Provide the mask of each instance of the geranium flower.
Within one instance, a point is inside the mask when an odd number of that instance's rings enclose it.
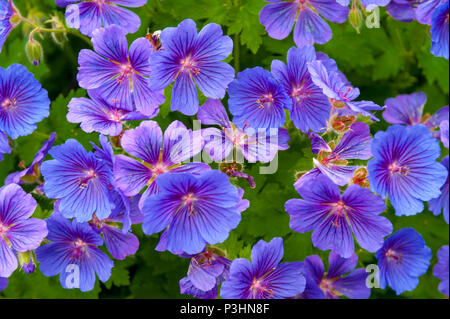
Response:
[[[109,216],[114,205],[111,201],[110,192],[113,183],[112,178],[112,171],[91,152],[87,152],[79,142],[73,139],[69,139],[63,145],[55,146],[48,153],[55,159],[42,162],[41,169],[44,180],[44,190],[47,197],[52,198],[60,199],[59,209],[66,218],[76,218],[78,222],[86,222],[92,219],[94,213],[98,218],[103,219]]]
[[[384,199],[388,196],[391,203],[395,210],[396,215],[414,215],[423,211],[424,207],[423,202],[438,197],[441,193],[440,189],[447,177],[448,173],[445,167],[436,161],[440,154],[439,142],[433,138],[431,132],[426,126],[418,124],[410,127],[395,125],[388,128],[386,132],[380,131],[376,133],[372,142],[372,151],[374,158],[368,162],[370,188]]]
[[[8,278],[18,267],[18,262],[16,252],[25,252],[36,249],[41,243],[48,233],[45,221],[34,218],[30,218],[36,209],[37,204],[34,198],[29,194],[25,193],[21,187],[15,184],[10,184],[0,188],[0,277]]]
[[[80,86],[85,89],[94,90],[108,102],[112,104],[116,102],[120,109],[134,110],[149,116],[154,116],[155,112],[157,113],[158,106],[164,102],[164,96],[162,91],[155,90],[148,85],[148,77],[150,74],[150,68],[149,59],[153,51],[151,44],[146,38],[139,38],[132,43],[128,50],[128,46],[125,32],[117,25],[113,25],[106,28],[99,29],[94,32],[91,39],[95,51],[84,49],[80,51],[78,61],[80,65],[77,77]]]
[[[295,22],[297,21],[294,31],[294,40],[297,46],[300,47],[307,45],[311,46],[315,43],[323,44],[329,41],[332,37],[332,33],[331,29],[328,25],[319,15],[319,14],[326,19],[336,23],[344,23],[349,13],[349,8],[335,0],[287,0],[283,1],[277,0],[265,0],[270,3],[264,7],[260,13],[260,22],[265,26],[266,30],[270,37],[281,40],[285,38],[290,34]]]
[[[282,62],[278,60],[273,61],[271,67],[271,72],[292,100],[292,107],[290,110],[290,118],[293,122],[295,126],[306,134],[310,130],[316,132],[323,132],[327,127],[327,121],[330,115],[331,107],[327,96],[324,95],[322,89],[318,87],[313,83],[307,67],[308,63],[317,59],[315,52],[314,47],[306,47],[300,48],[292,47],[287,54],[287,66]]]
[[[37,128],[36,124],[48,116],[49,114],[50,101],[47,92],[28,70],[23,65],[17,64],[12,64],[6,69],[0,68],[0,132],[3,132],[11,138],[15,139],[20,136],[25,136],[30,134]]]
[[[227,175],[217,170],[210,170],[197,177],[189,173],[164,173],[155,180],[160,192],[149,196],[145,201],[142,210],[144,215],[143,230],[145,234],[150,235],[164,231],[156,250],[168,250],[174,253],[181,251],[190,254],[200,253],[208,245],[213,245],[225,241],[231,230],[237,227],[241,219],[241,195],[236,187],[230,183]]]
[[[4,43],[12,29],[21,21],[18,18],[18,13],[11,0],[0,0],[0,54]]]
[[[426,273],[429,266],[432,255],[431,249],[427,247],[421,235],[411,228],[405,228],[396,232],[391,236],[386,239],[381,249],[377,251],[375,255],[378,261],[380,288],[385,289],[388,285],[395,290],[398,295],[405,291],[413,291],[418,284],[420,276]]]
[[[433,12],[432,17],[431,32],[432,36],[431,41],[431,53],[436,56],[445,58],[449,60],[449,0],[439,5]]]
[[[368,190],[357,185],[349,185],[342,195],[338,186],[325,176],[320,176],[307,182],[298,191],[303,199],[291,199],[286,202],[285,207],[290,216],[290,227],[295,231],[302,233],[308,232],[313,230],[312,239],[314,246],[322,250],[330,249],[344,258],[348,258],[354,254],[354,236],[359,245],[370,252],[374,252],[382,246],[384,237],[392,232],[392,224],[387,218],[379,216],[386,208],[383,200],[372,193]]]
[[[231,66],[222,61],[230,55],[233,49],[233,42],[231,38],[223,35],[222,28],[217,24],[213,23],[207,24],[198,34],[195,22],[187,18],[174,28],[167,28],[163,30],[160,37],[162,48],[151,55],[150,60],[151,75],[150,80],[150,86],[156,89],[164,89],[173,81],[175,81],[172,91],[171,106],[171,111],[179,111],[186,115],[193,115],[197,113],[199,105],[196,85],[207,98],[220,99],[224,97],[227,86],[234,79],[235,71]]]
[[[281,299],[293,297],[303,292],[306,280],[302,273],[303,269],[303,263],[299,262],[280,263],[283,256],[283,238],[275,238],[268,243],[261,240],[252,248],[251,261],[243,258],[235,259],[232,263],[230,269],[230,277],[222,285],[220,294],[223,299]]]
[[[352,299],[369,299],[371,291],[366,284],[366,279],[368,274],[364,268],[355,269],[358,262],[358,256],[354,254],[348,258],[343,258],[334,252],[330,252],[329,257],[329,270],[325,273],[324,265],[321,258],[316,255],[306,257],[304,263],[304,272],[306,279],[306,287],[303,293],[296,297],[302,299],[338,299],[341,295]]]
[[[228,102],[230,111],[233,116],[233,121],[237,126],[241,128],[249,126],[255,129],[266,128],[278,128],[284,126],[285,120],[284,108],[290,110],[292,106],[292,101],[283,89],[275,80],[269,71],[267,71],[260,67],[256,67],[251,69],[247,69],[237,74],[237,78],[229,84],[228,93],[230,97]]]
[[[78,223],[74,221],[71,222],[59,213],[53,213],[47,222],[49,233],[47,238],[51,243],[39,247],[36,251],[36,257],[40,264],[40,269],[45,276],[50,277],[60,275],[61,286],[67,289],[78,288],[83,292],[89,291],[94,288],[96,278],[96,274],[102,282],[106,282],[111,275],[111,270],[114,263],[97,247],[103,245],[103,240],[91,227],[88,223]],[[79,274],[79,278],[72,278],[75,274]]]

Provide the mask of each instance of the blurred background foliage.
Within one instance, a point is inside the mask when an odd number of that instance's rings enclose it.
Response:
[[[431,114],[449,102],[449,61],[430,54],[430,36],[428,27],[417,23],[403,23],[392,19],[381,7],[380,14],[380,28],[368,28],[363,26],[358,35],[348,21],[342,24],[330,23],[334,37],[324,45],[316,45],[316,50],[324,52],[337,61],[339,67],[353,84],[361,89],[361,99],[372,100],[382,106],[387,98],[401,94],[424,91],[428,98],[424,111]],[[245,190],[244,198],[250,200],[250,207],[242,215],[242,221],[225,243],[219,245],[227,251],[229,258],[250,257],[251,248],[260,238],[268,241],[277,236],[284,237],[284,261],[303,261],[306,256],[318,253],[327,264],[328,254],[313,247],[310,233],[300,234],[289,229],[289,215],[284,210],[284,204],[288,199],[299,197],[293,186],[297,172],[312,169],[312,157],[308,137],[295,129],[291,122],[287,122],[291,137],[289,150],[279,153],[277,174],[259,175],[259,165],[247,164],[246,171],[255,177],[257,187],[251,190],[245,181],[233,181]],[[18,169],[20,160],[29,165],[36,152],[54,130],[57,134],[56,144],[60,144],[69,138],[75,138],[91,150],[90,141],[98,144],[98,134],[86,134],[75,124],[66,121],[67,105],[71,98],[85,96],[86,92],[78,87],[76,79],[78,50],[91,47],[82,38],[69,34],[63,45],[56,44],[49,35],[35,38],[42,43],[45,53],[43,62],[37,68],[27,60],[24,49],[30,29],[25,25],[19,25],[9,36],[0,55],[0,66],[6,67],[13,63],[21,63],[29,69],[48,91],[52,101],[50,117],[41,122],[33,134],[16,140],[13,152],[0,163],[0,180]],[[195,19],[199,28],[211,22],[221,24],[225,33],[234,39],[234,53],[226,60],[238,71],[257,65],[269,69],[273,58],[285,61],[288,49],[294,45],[291,35],[283,41],[270,39],[259,21],[259,12],[266,3],[262,0],[149,0],[144,7],[133,9],[141,18],[141,26],[137,33],[128,35],[129,42],[150,32],[176,25],[186,18]],[[9,287],[0,293],[0,297],[21,298],[185,298],[179,292],[178,281],[187,274],[189,260],[154,250],[160,235],[144,236],[139,225],[134,225],[134,233],[140,238],[140,247],[136,255],[115,263],[110,280],[105,284],[98,282],[93,291],[86,293],[61,288],[58,277],[47,278],[38,271],[29,275],[18,269],[10,278]],[[437,289],[439,282],[431,273],[437,261],[436,252],[441,246],[449,244],[449,227],[441,216],[434,216],[427,210],[415,216],[397,218],[389,204],[385,215],[394,223],[394,231],[406,227],[413,227],[422,235],[434,254],[428,272],[420,278],[420,283],[414,291],[403,293],[399,298],[445,298]],[[53,0],[14,0],[22,15],[43,21],[55,14],[63,16],[64,10],[56,6]],[[166,91],[166,101],[160,108],[160,113],[155,119],[164,128],[175,119],[192,127],[192,119],[177,112],[170,112],[170,86]],[[37,197],[39,204],[35,216],[47,218],[52,212],[51,202]],[[360,268],[376,262],[374,255],[357,247]],[[392,290],[372,289],[372,298],[397,298]],[[388,124],[382,120],[371,125],[371,133],[386,129]],[[442,147],[442,157],[449,153]],[[223,101],[226,106],[227,96]]]

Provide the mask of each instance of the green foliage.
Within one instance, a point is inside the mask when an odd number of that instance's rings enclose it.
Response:
[[[429,51],[430,43],[428,27],[417,23],[401,23],[391,18],[381,9],[381,29],[361,27],[361,34],[357,34],[349,22],[338,24],[330,23],[333,33],[333,39],[325,44],[316,46],[316,50],[324,52],[334,59],[351,82],[361,90],[361,99],[371,100],[382,105],[388,97],[424,90],[428,98],[424,111],[432,113],[448,103],[449,83],[448,60],[434,57]],[[310,233],[300,234],[289,229],[289,216],[283,208],[287,199],[300,197],[293,187],[296,173],[313,168],[309,139],[287,122],[290,135],[290,149],[279,153],[277,173],[272,175],[259,174],[260,165],[248,164],[245,171],[255,177],[256,189],[251,189],[245,180],[233,181],[245,190],[244,198],[250,200],[250,207],[242,213],[242,221],[225,242],[217,246],[226,251],[229,258],[250,258],[252,246],[260,239],[268,241],[277,236],[284,237],[284,261],[303,261],[306,256],[316,254],[327,260],[328,254],[313,247]],[[18,169],[21,160],[28,166],[37,151],[53,131],[57,133],[56,146],[71,138],[79,140],[87,149],[91,149],[90,142],[98,143],[98,134],[86,134],[77,125],[66,121],[67,105],[72,98],[86,96],[85,90],[78,88],[76,79],[78,52],[90,45],[70,33],[66,42],[58,46],[49,35],[38,38],[44,48],[44,60],[37,68],[28,61],[24,49],[30,29],[22,25],[14,30],[6,42],[0,55],[0,67],[6,67],[13,63],[20,63],[26,66],[48,91],[52,101],[50,117],[39,123],[38,128],[32,135],[18,138],[14,143],[14,149],[0,164],[0,180]],[[194,19],[199,28],[212,22],[222,25],[224,33],[232,37],[235,46],[234,52],[227,60],[238,71],[259,65],[268,70],[273,59],[285,61],[288,49],[294,45],[292,34],[282,41],[270,39],[259,21],[259,12],[266,2],[261,0],[150,0],[143,8],[132,9],[140,16],[142,24],[137,33],[128,36],[129,41],[169,26],[175,26],[186,18]],[[133,232],[139,237],[140,247],[136,255],[115,263],[110,280],[103,284],[98,281],[93,292],[85,293],[61,288],[58,277],[48,278],[38,272],[28,275],[19,269],[10,279],[10,286],[0,294],[2,298],[181,298],[178,281],[187,274],[189,260],[165,252],[161,253],[154,250],[160,235],[144,236],[139,225],[134,225]],[[437,289],[439,281],[431,275],[436,260],[436,252],[443,245],[448,244],[449,229],[442,216],[434,216],[427,210],[415,216],[397,218],[390,207],[384,214],[394,223],[394,231],[406,227],[412,227],[422,234],[427,244],[433,251],[432,265],[415,291],[403,293],[400,297],[413,298],[443,298]],[[24,15],[42,16],[57,10],[60,15],[65,11],[56,7],[53,0],[15,0],[15,4]],[[191,119],[177,112],[170,112],[171,86],[165,90],[166,100],[155,119],[164,129],[175,119],[192,126]],[[39,204],[34,217],[45,218],[51,214],[52,202],[33,194]],[[375,262],[373,254],[359,250],[359,268]],[[396,298],[393,291],[373,289],[372,298]],[[388,124],[382,121],[371,125],[372,133],[386,129]],[[200,94],[201,103],[206,100]],[[133,127],[139,123],[129,123]],[[446,149],[442,155],[449,154]]]

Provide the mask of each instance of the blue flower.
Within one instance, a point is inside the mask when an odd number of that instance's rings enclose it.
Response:
[[[36,257],[40,264],[40,269],[45,276],[50,277],[60,274],[60,280],[62,287],[67,289],[78,288],[84,292],[92,290],[95,284],[95,273],[103,283],[110,279],[113,262],[97,247],[103,245],[103,240],[91,227],[88,223],[83,223],[71,222],[58,213],[53,213],[47,222],[49,233],[47,238],[51,243],[39,247],[36,251]]]
[[[321,258],[316,255],[306,257],[304,263],[304,274],[306,278],[306,287],[303,293],[296,297],[302,299],[337,299],[342,295],[352,299],[369,299],[371,291],[366,284],[367,273],[365,268],[361,268],[355,269],[358,262],[358,256],[354,254],[348,258],[343,258],[332,251],[329,255],[329,267],[328,272],[325,272],[324,265]]]
[[[9,279],[5,278],[0,277],[0,291],[4,290],[8,285],[8,280]]]
[[[73,139],[68,139],[65,144],[53,147],[48,153],[55,159],[43,162],[41,168],[44,179],[44,190],[47,197],[60,199],[59,209],[66,218],[77,218],[77,222],[86,222],[92,219],[94,213],[99,219],[103,219],[109,216],[114,205],[111,201],[110,194],[110,190],[113,184],[112,172],[109,167],[100,160],[91,152],[87,152],[80,143]]]
[[[6,69],[0,68],[0,130],[13,139],[30,134],[37,128],[36,124],[49,115],[50,102],[47,91],[42,88],[41,85],[27,69],[23,65],[17,64],[13,64]]]
[[[445,58],[449,60],[449,1],[447,0],[446,2],[439,5],[433,12],[432,17],[431,32],[432,36],[431,41],[431,53],[436,56]]]
[[[15,184],[10,184],[0,188],[0,277],[8,278],[18,266],[18,262],[16,253],[25,252],[36,249],[47,235],[47,227],[45,221],[34,218],[30,218],[36,209],[37,204],[33,197],[29,194],[25,193],[21,187]]]
[[[447,177],[448,173],[445,167],[436,161],[440,154],[439,142],[433,138],[431,132],[426,126],[418,124],[410,127],[395,125],[388,128],[386,132],[381,131],[376,133],[372,142],[372,151],[374,158],[368,162],[369,180],[372,190],[383,198],[388,196],[397,216],[406,215],[414,215],[423,211],[424,207],[423,201],[428,201],[441,195],[440,189]]]
[[[138,38],[130,45],[129,50],[125,32],[117,24],[106,28],[96,30],[93,34],[91,39],[95,51],[85,49],[80,51],[78,61],[80,66],[77,79],[81,87],[90,90],[95,90],[96,94],[112,105],[116,103],[118,108],[130,111],[135,110],[143,114],[153,117],[158,111],[158,106],[164,102],[163,92],[154,89],[148,85],[148,78],[150,71],[149,59],[153,51],[151,44],[146,38]]]
[[[225,242],[231,230],[237,227],[241,219],[240,205],[242,200],[238,189],[230,183],[227,175],[217,170],[210,170],[197,177],[189,173],[166,173],[159,176],[155,181],[160,191],[159,193],[149,196],[145,201],[142,210],[144,216],[143,229],[145,234],[150,235],[164,231],[156,250],[168,250],[174,253],[179,252],[184,252],[188,254],[196,254],[202,252],[205,246]]]
[[[338,23],[343,23],[346,19],[349,13],[348,7],[339,3],[339,1],[333,0],[288,0],[284,1],[276,0],[265,0],[270,3],[264,7],[260,13],[260,22],[264,25],[266,30],[270,37],[281,40],[287,37],[290,33],[295,22],[294,35],[294,41],[299,48],[306,45],[310,46],[316,43],[323,44],[329,41],[333,35],[330,26],[318,15],[322,15],[326,19]]]
[[[222,61],[230,55],[233,49],[233,42],[230,37],[224,36],[221,27],[214,23],[207,24],[198,34],[195,22],[189,18],[180,23],[177,27],[164,29],[161,34],[161,43],[163,50],[156,51],[150,58],[151,75],[150,80],[150,86],[162,90],[175,80],[172,92],[171,105],[171,111],[179,111],[186,115],[193,115],[197,113],[199,106],[196,85],[207,98],[220,99],[224,97],[227,86],[234,79],[235,71],[231,66]]]
[[[316,132],[323,132],[327,126],[327,121],[330,115],[331,107],[328,97],[324,95],[322,89],[318,87],[313,83],[306,64],[316,59],[314,47],[304,47],[300,49],[293,47],[287,52],[287,66],[282,62],[278,60],[273,61],[271,67],[272,74],[290,97],[292,101],[292,107],[290,110],[290,118],[293,122],[295,126],[306,134],[310,130]]]
[[[285,120],[284,108],[290,110],[292,106],[292,101],[284,90],[275,80],[269,71],[267,71],[260,67],[256,67],[251,69],[247,69],[237,74],[237,78],[229,84],[228,93],[230,98],[228,102],[230,111],[233,116],[233,121],[237,126],[242,128],[249,126],[255,129],[266,128],[278,128],[284,126]]]
[[[377,251],[375,255],[378,260],[380,286],[383,290],[389,285],[398,295],[406,291],[413,291],[418,284],[420,276],[426,273],[429,266],[432,255],[431,249],[427,247],[421,235],[411,228],[405,228],[396,232],[391,236],[386,239],[381,249]]]
[[[119,6],[134,7],[140,7],[145,5],[148,0],[99,0],[95,1],[87,0],[56,0],[56,4],[61,7],[68,7],[65,14],[67,23],[70,27],[81,30],[79,31],[88,36],[92,36],[94,30],[104,27],[107,27],[114,24],[119,26],[128,33],[134,33],[138,30],[141,23],[137,14]]]
[[[320,176],[305,183],[303,187],[298,190],[303,199],[291,199],[286,202],[285,207],[290,216],[290,227],[295,231],[302,233],[308,232],[313,230],[312,239],[314,246],[322,250],[330,249],[344,258],[348,258],[354,254],[354,236],[359,245],[370,252],[374,252],[382,246],[384,237],[392,232],[392,224],[388,219],[380,215],[386,208],[384,201],[366,189],[356,185],[349,185],[342,195],[338,186],[325,176]]]
[[[261,239],[252,249],[251,261],[241,258],[235,259],[232,263],[230,269],[230,277],[222,285],[220,294],[223,299],[283,299],[293,297],[303,292],[305,288],[306,279],[303,275],[303,263],[299,262],[280,263],[284,253],[283,248],[283,238],[275,238],[268,243]]]
[[[438,261],[433,270],[433,275],[442,281],[439,285],[439,290],[443,295],[449,296],[449,245],[441,247],[437,253]]]

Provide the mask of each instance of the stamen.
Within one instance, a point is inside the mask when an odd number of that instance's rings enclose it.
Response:
[[[180,64],[181,64],[183,72],[184,71],[186,71],[190,73],[191,71],[196,75],[198,75],[200,73],[200,69],[195,67],[196,65],[197,64],[193,61],[192,60],[190,56],[189,56],[186,58],[181,60]]]
[[[17,107],[17,104],[16,99],[13,99],[7,98],[3,100],[1,104],[2,108],[7,111],[13,109]]]
[[[266,105],[266,103],[268,107],[270,107],[274,100],[274,99],[271,93],[268,93],[268,94],[260,96],[257,100],[256,103],[258,104],[258,108],[264,108]]]
[[[81,189],[85,189],[88,185],[88,182],[92,179],[98,177],[93,169],[91,169],[87,172],[87,176],[85,178],[81,179],[80,178],[79,184]]]
[[[396,174],[400,174],[404,176],[406,176],[409,172],[409,167],[400,165],[396,162],[395,162],[391,164],[390,163],[389,168],[388,168],[391,174],[391,175]]]

